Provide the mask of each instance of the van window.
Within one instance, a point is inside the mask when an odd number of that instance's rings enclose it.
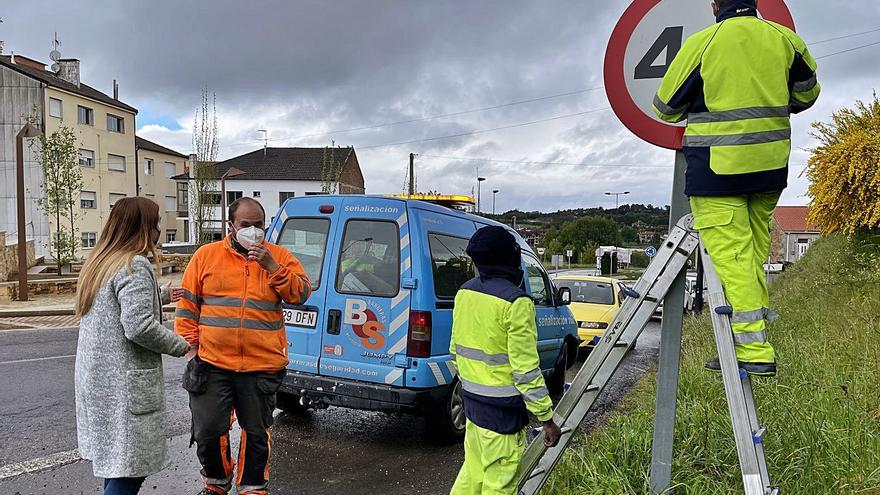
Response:
[[[474,264],[465,251],[469,241],[466,239],[439,234],[430,233],[428,236],[431,255],[435,294],[438,299],[453,299],[461,286],[476,275]]]
[[[300,261],[310,280],[313,288],[319,288],[321,274],[330,224],[330,220],[325,218],[289,218],[285,221],[280,234],[277,243],[287,249]]]
[[[541,305],[548,306],[552,305],[551,293],[549,280],[547,275],[540,263],[534,258],[523,253],[523,257],[526,267],[526,277],[529,282],[530,295],[537,305]]]
[[[400,243],[398,225],[392,222],[369,220],[351,220],[346,225],[341,246],[336,288],[339,293],[343,293],[385,297],[393,297],[399,292],[400,274]]]

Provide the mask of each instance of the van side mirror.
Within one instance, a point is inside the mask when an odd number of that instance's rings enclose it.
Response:
[[[571,292],[570,288],[566,287],[562,287],[557,290],[557,295],[556,300],[558,306],[565,306],[571,304]]]

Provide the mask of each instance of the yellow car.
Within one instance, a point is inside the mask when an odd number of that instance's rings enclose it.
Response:
[[[624,301],[624,284],[616,279],[605,277],[571,274],[560,274],[553,279],[556,287],[568,287],[571,292],[571,301],[570,308],[578,324],[578,332],[581,342],[578,354],[580,358],[584,358],[597,343],[617,314]]]

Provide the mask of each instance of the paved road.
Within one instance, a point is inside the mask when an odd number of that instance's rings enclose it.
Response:
[[[402,494],[432,494],[448,492],[462,460],[462,445],[443,445],[426,439],[424,422],[420,418],[332,408],[299,416],[278,413],[273,433],[272,470],[273,494],[342,493],[349,495],[365,493]],[[5,430],[0,443],[0,494],[61,494],[99,493],[99,482],[92,477],[90,464],[77,458],[72,375],[77,332],[75,328],[43,330],[0,331],[0,422]],[[182,360],[165,358],[165,371],[169,424],[171,465],[163,472],[149,478],[141,493],[173,494],[196,493],[199,489],[195,451],[188,448],[189,413],[185,393],[180,387],[179,379],[184,364]],[[600,401],[599,413],[593,413],[587,421],[590,425],[656,362],[660,325],[651,323]],[[569,371],[572,379],[578,366]],[[9,477],[26,470],[36,471]]]

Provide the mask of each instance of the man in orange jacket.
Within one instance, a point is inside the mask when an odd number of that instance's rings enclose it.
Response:
[[[283,247],[263,242],[265,213],[261,205],[251,198],[240,198],[228,207],[232,233],[223,240],[206,245],[197,250],[185,271],[182,283],[183,293],[175,314],[175,330],[196,348],[187,366],[183,381],[184,388],[189,392],[192,417],[192,439],[196,444],[204,487],[200,495],[227,494],[231,488],[235,464],[232,459],[229,437],[231,417],[236,416],[242,431],[236,482],[239,494],[258,495],[268,494],[270,440],[269,429],[272,423],[277,391],[281,385],[288,361],[288,349],[281,303],[300,304],[310,296],[311,288],[306,273],[296,258]]]

